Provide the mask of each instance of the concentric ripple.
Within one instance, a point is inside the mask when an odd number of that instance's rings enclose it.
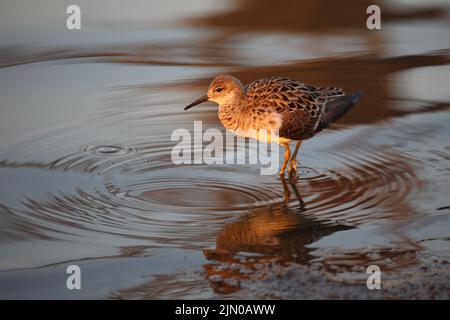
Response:
[[[14,201],[4,196],[3,225],[11,229],[15,236],[24,235],[69,240],[80,239],[120,246],[132,245],[177,246],[193,248],[203,248],[210,245],[220,231],[226,224],[254,213],[284,206],[291,212],[298,212],[320,220],[349,223],[355,226],[368,222],[392,217],[400,213],[411,214],[408,200],[420,189],[422,182],[417,176],[416,167],[423,165],[421,160],[385,147],[370,139],[370,128],[363,128],[345,141],[336,132],[329,136],[323,134],[323,140],[334,136],[336,149],[326,147],[313,150],[306,148],[299,170],[299,179],[296,184],[298,195],[288,186],[291,191],[288,203],[284,204],[285,188],[277,176],[263,176],[259,174],[259,167],[255,165],[174,165],[170,158],[172,145],[162,141],[136,145],[90,144],[81,147],[79,151],[47,164],[32,163],[2,162],[0,168],[6,179],[17,179],[18,166],[29,173],[21,177],[24,185],[40,184],[38,189],[23,190],[24,197]],[[295,228],[295,223],[286,224],[287,228]],[[364,144],[359,144],[358,139],[364,140]],[[397,137],[402,138],[401,133],[396,132]],[[18,226],[33,226],[27,229]]]
[[[108,156],[113,155],[124,155],[137,152],[135,148],[119,145],[88,145],[83,147],[82,146],[81,151],[91,153],[95,155],[104,155]]]
[[[364,154],[361,149],[358,156],[353,157],[339,154],[330,154],[338,164],[338,168],[331,168],[327,171],[304,177],[307,182],[312,196],[308,206],[309,212],[325,213],[327,217],[335,219],[344,218],[348,221],[351,217],[354,222],[366,220],[369,213],[377,212],[380,218],[384,213],[388,217],[392,211],[388,209],[394,207],[406,199],[414,189],[418,188],[420,184],[416,178],[411,163],[411,159],[390,153],[376,154]],[[354,211],[357,211],[357,215],[353,216]]]

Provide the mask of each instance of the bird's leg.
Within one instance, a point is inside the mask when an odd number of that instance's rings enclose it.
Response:
[[[289,171],[289,178],[290,180],[294,180],[296,176],[297,163],[297,159],[296,158],[302,141],[298,141],[295,148],[294,152],[290,160]]]
[[[280,172],[280,176],[284,176],[285,170],[288,162],[290,158],[290,152],[289,145],[287,142],[283,144],[285,148],[284,162],[281,168]]]
[[[300,210],[303,211],[305,210],[305,204],[303,200],[295,182],[296,181],[289,180],[295,194],[300,206]]]
[[[289,179],[289,184],[291,185],[300,206],[300,211],[304,211],[305,209],[305,204],[297,187],[296,183],[290,180]],[[280,176],[280,178],[282,183],[284,192],[284,201],[287,205],[288,204],[290,199],[291,194],[289,190],[288,184],[286,182],[284,175]]]
[[[284,175],[281,175],[280,178],[281,181],[283,186],[284,194],[284,202],[287,204],[289,201],[290,197],[290,193],[289,188],[285,180],[285,179]]]

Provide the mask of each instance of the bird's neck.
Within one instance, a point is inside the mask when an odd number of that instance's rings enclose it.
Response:
[[[229,103],[224,103],[219,105],[219,118],[222,123],[224,127],[232,131],[235,131],[241,129],[247,129],[247,121],[248,117],[245,116],[247,109],[247,103],[245,97],[241,99],[235,99]]]

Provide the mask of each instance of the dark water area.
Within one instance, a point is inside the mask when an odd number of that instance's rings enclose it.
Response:
[[[382,9],[382,29],[371,31],[365,27],[367,1],[348,1],[345,5],[332,1],[238,1],[228,2],[199,1],[186,8],[183,3],[139,2],[125,9],[119,2],[98,2],[78,1],[83,13],[82,31],[68,31],[65,27],[65,5],[47,0],[32,6],[22,1],[0,4],[0,298],[92,298],[133,299],[224,298],[450,298],[450,170],[450,68],[449,3],[435,0],[424,6],[412,1],[377,2]],[[362,90],[365,96],[339,123],[302,144],[298,179],[294,184],[261,174],[258,165],[173,164],[171,157],[173,131],[181,128],[193,131],[194,121],[203,120],[203,130],[214,127],[225,133],[212,103],[185,112],[182,107],[205,93],[209,81],[219,74],[232,74],[245,83],[267,76],[288,76],[313,85],[342,87],[346,92]],[[383,270],[383,290],[376,292],[366,289],[367,266],[375,264]],[[82,290],[66,290],[66,266],[78,264],[83,272]]]

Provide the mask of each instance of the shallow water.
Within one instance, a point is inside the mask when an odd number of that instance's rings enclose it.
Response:
[[[277,269],[292,264],[320,270],[350,284],[356,274],[364,278],[367,265],[374,264],[402,278],[402,271],[420,263],[417,255],[425,253],[441,259],[450,259],[449,151],[450,121],[448,84],[450,80],[448,21],[440,16],[399,18],[394,13],[376,35],[355,25],[333,26],[320,31],[291,21],[287,10],[279,11],[289,22],[273,30],[257,20],[246,24],[238,18],[250,14],[251,1],[238,1],[233,8],[210,8],[197,12],[184,7],[165,9],[164,22],[148,20],[153,29],[141,21],[131,19],[137,12],[125,10],[122,16],[89,17],[95,24],[73,36],[58,28],[56,22],[48,26],[34,17],[29,23],[38,27],[26,32],[8,20],[10,32],[1,34],[0,117],[0,297],[37,298],[247,298],[246,280],[255,279],[258,269],[274,275]],[[204,93],[208,81],[219,73],[234,74],[245,83],[267,75],[291,76],[313,84],[342,86],[346,91],[363,90],[366,95],[338,124],[301,145],[299,179],[293,186],[275,176],[260,175],[259,165],[176,165],[171,162],[172,132],[180,127],[193,131],[193,120],[202,120],[204,128],[222,128],[213,105],[202,105],[186,113],[182,107]],[[83,269],[83,291],[68,291],[65,286],[67,265],[77,264]],[[236,16],[234,37],[221,16]],[[115,32],[100,25],[125,24]],[[18,12],[21,5],[5,5],[12,12]],[[448,12],[448,8],[438,3],[435,10]],[[30,36],[42,45],[28,45]],[[52,10],[46,13],[56,20],[57,14]],[[215,26],[209,21],[223,21]]]

